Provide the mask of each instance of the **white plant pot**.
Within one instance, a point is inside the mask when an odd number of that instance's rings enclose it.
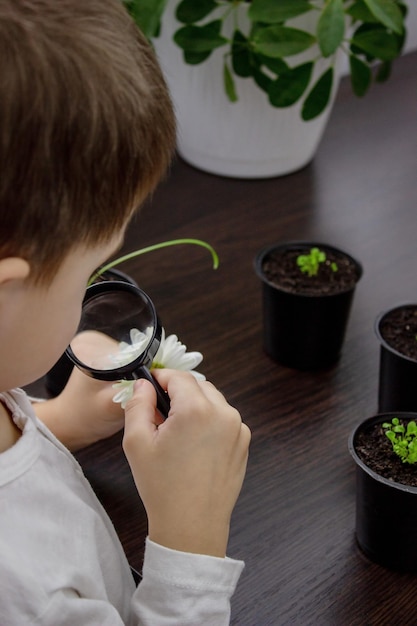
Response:
[[[318,118],[304,123],[300,117],[301,101],[288,108],[276,108],[270,105],[266,94],[257,87],[251,79],[235,78],[239,100],[232,104],[228,99],[223,88],[223,52],[221,48],[214,51],[208,60],[198,65],[188,65],[184,62],[181,49],[172,41],[173,34],[181,25],[173,16],[179,0],[170,0],[163,17],[161,35],[154,40],[155,49],[169,86],[176,110],[178,125],[178,151],[185,161],[198,168],[211,173],[240,178],[257,178],[278,176],[293,172],[308,164],[315,154],[324,131],[330,113],[340,76],[340,58],[337,59],[333,91],[330,104]],[[317,18],[315,10],[293,20],[292,25],[314,31]],[[318,50],[315,45],[311,50],[288,59],[292,67],[317,56]],[[311,85],[329,65],[329,59],[316,64]],[[246,7],[242,4],[239,10],[243,13],[239,17],[242,24],[246,19]],[[230,35],[233,29],[230,22]]]

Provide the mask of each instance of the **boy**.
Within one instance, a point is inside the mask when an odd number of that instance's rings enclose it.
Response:
[[[75,370],[60,397],[32,405],[23,392],[15,389],[43,375],[61,355],[76,329],[88,276],[121,244],[126,226],[137,205],[152,191],[169,164],[175,141],[175,128],[170,100],[152,51],[132,23],[120,0],[2,0],[0,7],[0,392],[0,624],[7,626],[34,624],[56,626],[138,624],[167,625],[226,624],[229,619],[229,601],[244,564],[225,557],[230,517],[244,477],[250,435],[239,414],[209,382],[199,383],[189,374],[160,369],[155,375],[171,397],[171,412],[164,424],[158,416],[154,388],[148,381],[139,381],[125,413],[112,402],[112,386],[92,380]],[[115,531],[69,451],[74,450],[115,433],[124,426],[123,447],[148,516],[149,527],[142,581],[136,589]]]

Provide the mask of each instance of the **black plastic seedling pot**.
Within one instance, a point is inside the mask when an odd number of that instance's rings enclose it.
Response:
[[[267,279],[262,269],[264,261],[270,253],[280,248],[307,246],[316,247],[328,252],[332,250],[349,258],[357,268],[357,282],[362,274],[362,267],[359,262],[343,251],[321,243],[293,242],[271,246],[259,252],[255,259],[255,271],[262,282],[263,318],[263,346],[267,354],[284,366],[301,370],[316,370],[330,367],[339,359],[343,344],[356,284],[352,288],[337,293],[315,296],[285,291]]]
[[[381,326],[387,316],[393,311],[400,309],[412,309],[417,310],[417,304],[406,304],[394,308],[380,314],[375,321],[375,332],[380,343],[379,379],[378,392],[378,412],[397,411],[417,411],[417,361],[406,356],[400,353],[390,346],[381,335]]]
[[[397,571],[417,572],[417,488],[404,485],[382,477],[370,469],[359,457],[354,446],[359,432],[363,429],[369,429],[376,423],[390,422],[395,417],[417,420],[417,413],[381,413],[364,421],[354,429],[349,438],[349,450],[356,464],[356,537],[359,546],[366,556],[376,563]]]

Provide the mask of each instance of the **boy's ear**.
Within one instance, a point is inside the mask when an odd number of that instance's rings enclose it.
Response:
[[[27,260],[18,257],[9,257],[0,259],[0,286],[10,281],[15,280],[24,280],[29,276],[30,272],[30,266]]]

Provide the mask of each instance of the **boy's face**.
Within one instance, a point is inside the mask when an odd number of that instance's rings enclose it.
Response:
[[[78,327],[82,302],[88,281],[94,270],[116,251],[123,239],[120,234],[109,243],[87,250],[83,247],[75,247],[62,264],[58,272],[48,286],[36,286],[27,281],[17,281],[12,295],[1,312],[0,327],[0,390],[4,391],[11,388],[28,384],[45,374],[58,359],[67,347]]]

